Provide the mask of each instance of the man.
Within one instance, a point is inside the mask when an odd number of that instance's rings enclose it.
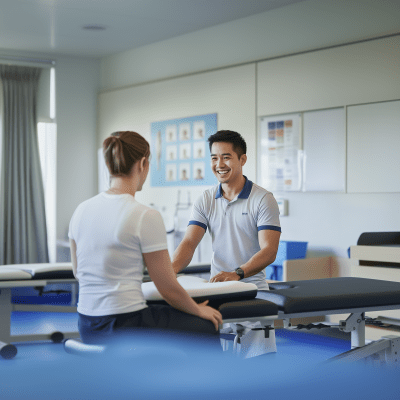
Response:
[[[208,138],[211,155],[211,167],[220,184],[206,191],[194,204],[188,228],[182,241],[174,253],[173,258],[173,269],[177,274],[190,263],[195,250],[208,228],[212,239],[213,256],[211,262],[211,277],[210,282],[215,282],[239,280],[256,284],[259,289],[268,290],[265,273],[265,268],[275,260],[278,248],[281,231],[279,219],[279,211],[276,201],[271,193],[248,180],[242,173],[242,169],[247,160],[245,141],[239,133],[231,131],[219,131]]]
[[[211,167],[220,184],[205,191],[193,206],[191,217],[184,238],[174,253],[172,263],[175,273],[179,272],[189,264],[196,249],[208,228],[212,239],[211,282],[242,280],[256,284],[259,289],[265,290],[269,289],[264,268],[275,260],[281,232],[278,205],[271,193],[248,180],[241,171],[247,160],[245,141],[239,133],[231,131],[218,131],[208,139],[211,155]],[[247,358],[276,351],[275,335],[273,331],[265,334],[260,323],[244,322],[240,324],[225,325],[221,333],[237,333],[241,334],[242,357]],[[224,350],[228,350],[230,341],[221,340]]]

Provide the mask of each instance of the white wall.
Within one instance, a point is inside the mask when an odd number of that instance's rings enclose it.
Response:
[[[317,192],[313,193],[286,193],[283,197],[289,201],[289,216],[281,217],[282,233],[282,240],[303,240],[309,243],[307,257],[330,255],[347,257],[347,250],[350,245],[355,245],[361,233],[366,232],[393,231],[399,231],[400,223],[400,216],[398,212],[400,197],[399,193],[362,194],[328,193]]]
[[[218,129],[229,129],[233,127],[242,133],[247,143],[250,156],[245,167],[245,173],[254,181],[256,166],[255,160],[256,146],[255,135],[256,131],[255,82],[256,73],[254,64],[236,67],[148,84],[115,91],[106,92],[99,95],[98,121],[99,142],[98,148],[109,134],[117,130],[136,130],[150,141],[150,124],[153,122],[213,113],[217,113]],[[160,189],[152,188],[151,195],[158,195],[157,190],[162,190],[165,196],[165,188]]]
[[[99,148],[104,139],[112,132],[118,130],[134,130],[140,133],[150,142],[150,130],[152,122],[200,115],[217,113],[217,121],[218,129],[229,129],[233,127],[242,133],[247,142],[250,154],[255,154],[256,113],[255,96],[255,64],[200,74],[99,94],[98,124],[99,130]],[[136,194],[137,199],[147,205],[154,204],[162,213],[168,231],[175,227],[181,232],[185,231],[190,216],[191,206],[185,211],[179,211],[178,222],[174,218],[178,197],[180,203],[193,202],[208,186],[166,187],[168,188],[150,187],[150,176],[146,182],[141,193]],[[211,243],[208,233],[201,243],[201,251],[194,254],[193,262],[209,262],[211,257]],[[256,167],[255,158],[250,156],[244,170],[249,179],[254,180]],[[168,245],[171,255],[175,247],[173,235],[168,235]]]
[[[56,57],[56,110],[57,132],[57,239],[66,240],[70,218],[78,204],[97,193],[97,152],[96,119],[97,95],[99,84],[99,61],[84,58]]]
[[[278,59],[258,63],[258,85],[257,112],[260,116],[337,107],[349,105],[398,99],[400,95],[399,63],[400,57],[400,36],[382,39]]]
[[[373,41],[258,63],[258,96],[257,103],[259,116],[312,110],[400,99],[400,36]],[[345,256],[348,247],[355,244],[360,234],[366,231],[395,231],[400,229],[400,214],[397,209],[400,202],[400,193],[366,193],[362,194],[313,192],[315,193],[285,193],[280,195],[289,200],[289,217],[281,217],[282,229],[282,240],[308,240],[310,249],[308,256],[323,254]]]
[[[196,72],[274,57],[360,40],[387,34],[398,33],[400,29],[400,3],[396,0],[309,0],[201,30],[175,38],[134,49],[105,58],[101,63],[101,89],[106,90]]]
[[[100,94],[99,131],[100,141],[120,123],[121,127],[133,129],[137,127],[148,134],[150,122],[160,120],[204,113],[204,107],[194,99],[182,109],[176,106],[186,100],[192,83],[201,89],[201,93],[208,93],[210,103],[216,95],[219,100],[212,111],[219,113],[223,110],[229,118],[220,128],[229,128],[244,132],[249,144],[250,165],[247,172],[252,178],[255,174],[255,152],[256,134],[252,137],[257,116],[302,111],[395,99],[400,97],[400,37],[394,37],[257,63],[174,79],[107,92]],[[281,240],[300,240],[309,242],[308,256],[331,255],[346,256],[347,247],[355,244],[360,234],[366,231],[391,231],[400,229],[400,217],[398,209],[400,193],[351,194],[343,193],[310,192],[306,193],[284,193],[284,197],[289,200],[289,216],[281,218],[283,234]],[[250,77],[243,72],[255,66],[257,71],[254,86],[256,90],[256,113],[243,119],[240,113],[241,107],[246,105],[245,97],[240,105],[229,112],[230,102],[223,108],[220,101],[238,93],[233,89],[230,93],[225,85],[218,86],[218,80],[208,81],[205,77],[217,74],[222,77],[229,73],[237,72],[235,79],[239,82]],[[162,196],[151,188],[145,186],[142,199],[152,203]],[[166,92],[173,105],[164,103]],[[141,122],[137,126],[135,121],[136,115]],[[254,100],[248,97],[249,104],[254,104]],[[121,105],[127,103],[126,109],[122,110]],[[136,79],[134,71],[130,78]]]
[[[134,130],[140,133],[150,142],[150,130],[152,122],[208,114],[217,113],[217,119],[218,129],[229,129],[234,128],[242,133],[247,142],[250,156],[243,172],[252,180],[255,180],[256,163],[255,156],[256,152],[255,87],[255,64],[215,71],[114,91],[99,94],[98,122],[99,136],[98,147],[101,147],[102,141],[111,133],[118,130]],[[146,204],[152,203],[168,212],[173,213],[178,199],[178,189],[181,193],[181,201],[186,202],[190,191],[191,203],[207,187],[203,186],[160,188],[150,187],[150,176],[144,186],[142,192],[137,195],[138,200]]]

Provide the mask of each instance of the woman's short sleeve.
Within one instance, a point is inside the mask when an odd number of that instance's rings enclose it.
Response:
[[[80,213],[80,206],[78,206],[74,212],[72,216],[69,224],[68,237],[70,239],[76,240],[76,228],[75,230],[76,221],[79,220],[79,216],[76,215],[79,213]]]
[[[139,237],[141,248],[142,253],[148,253],[156,251],[168,249],[167,242],[166,231],[164,223],[162,218],[159,212],[153,209],[148,209],[144,214],[142,218],[139,230]]]

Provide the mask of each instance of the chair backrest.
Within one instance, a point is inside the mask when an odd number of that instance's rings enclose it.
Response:
[[[366,232],[361,234],[358,240],[357,245],[373,246],[384,245],[400,245],[400,232]]]

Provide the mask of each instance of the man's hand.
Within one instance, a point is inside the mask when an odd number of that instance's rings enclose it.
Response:
[[[237,272],[220,272],[212,278],[210,280],[211,283],[217,282],[232,281],[239,281],[240,277],[235,273]]]

